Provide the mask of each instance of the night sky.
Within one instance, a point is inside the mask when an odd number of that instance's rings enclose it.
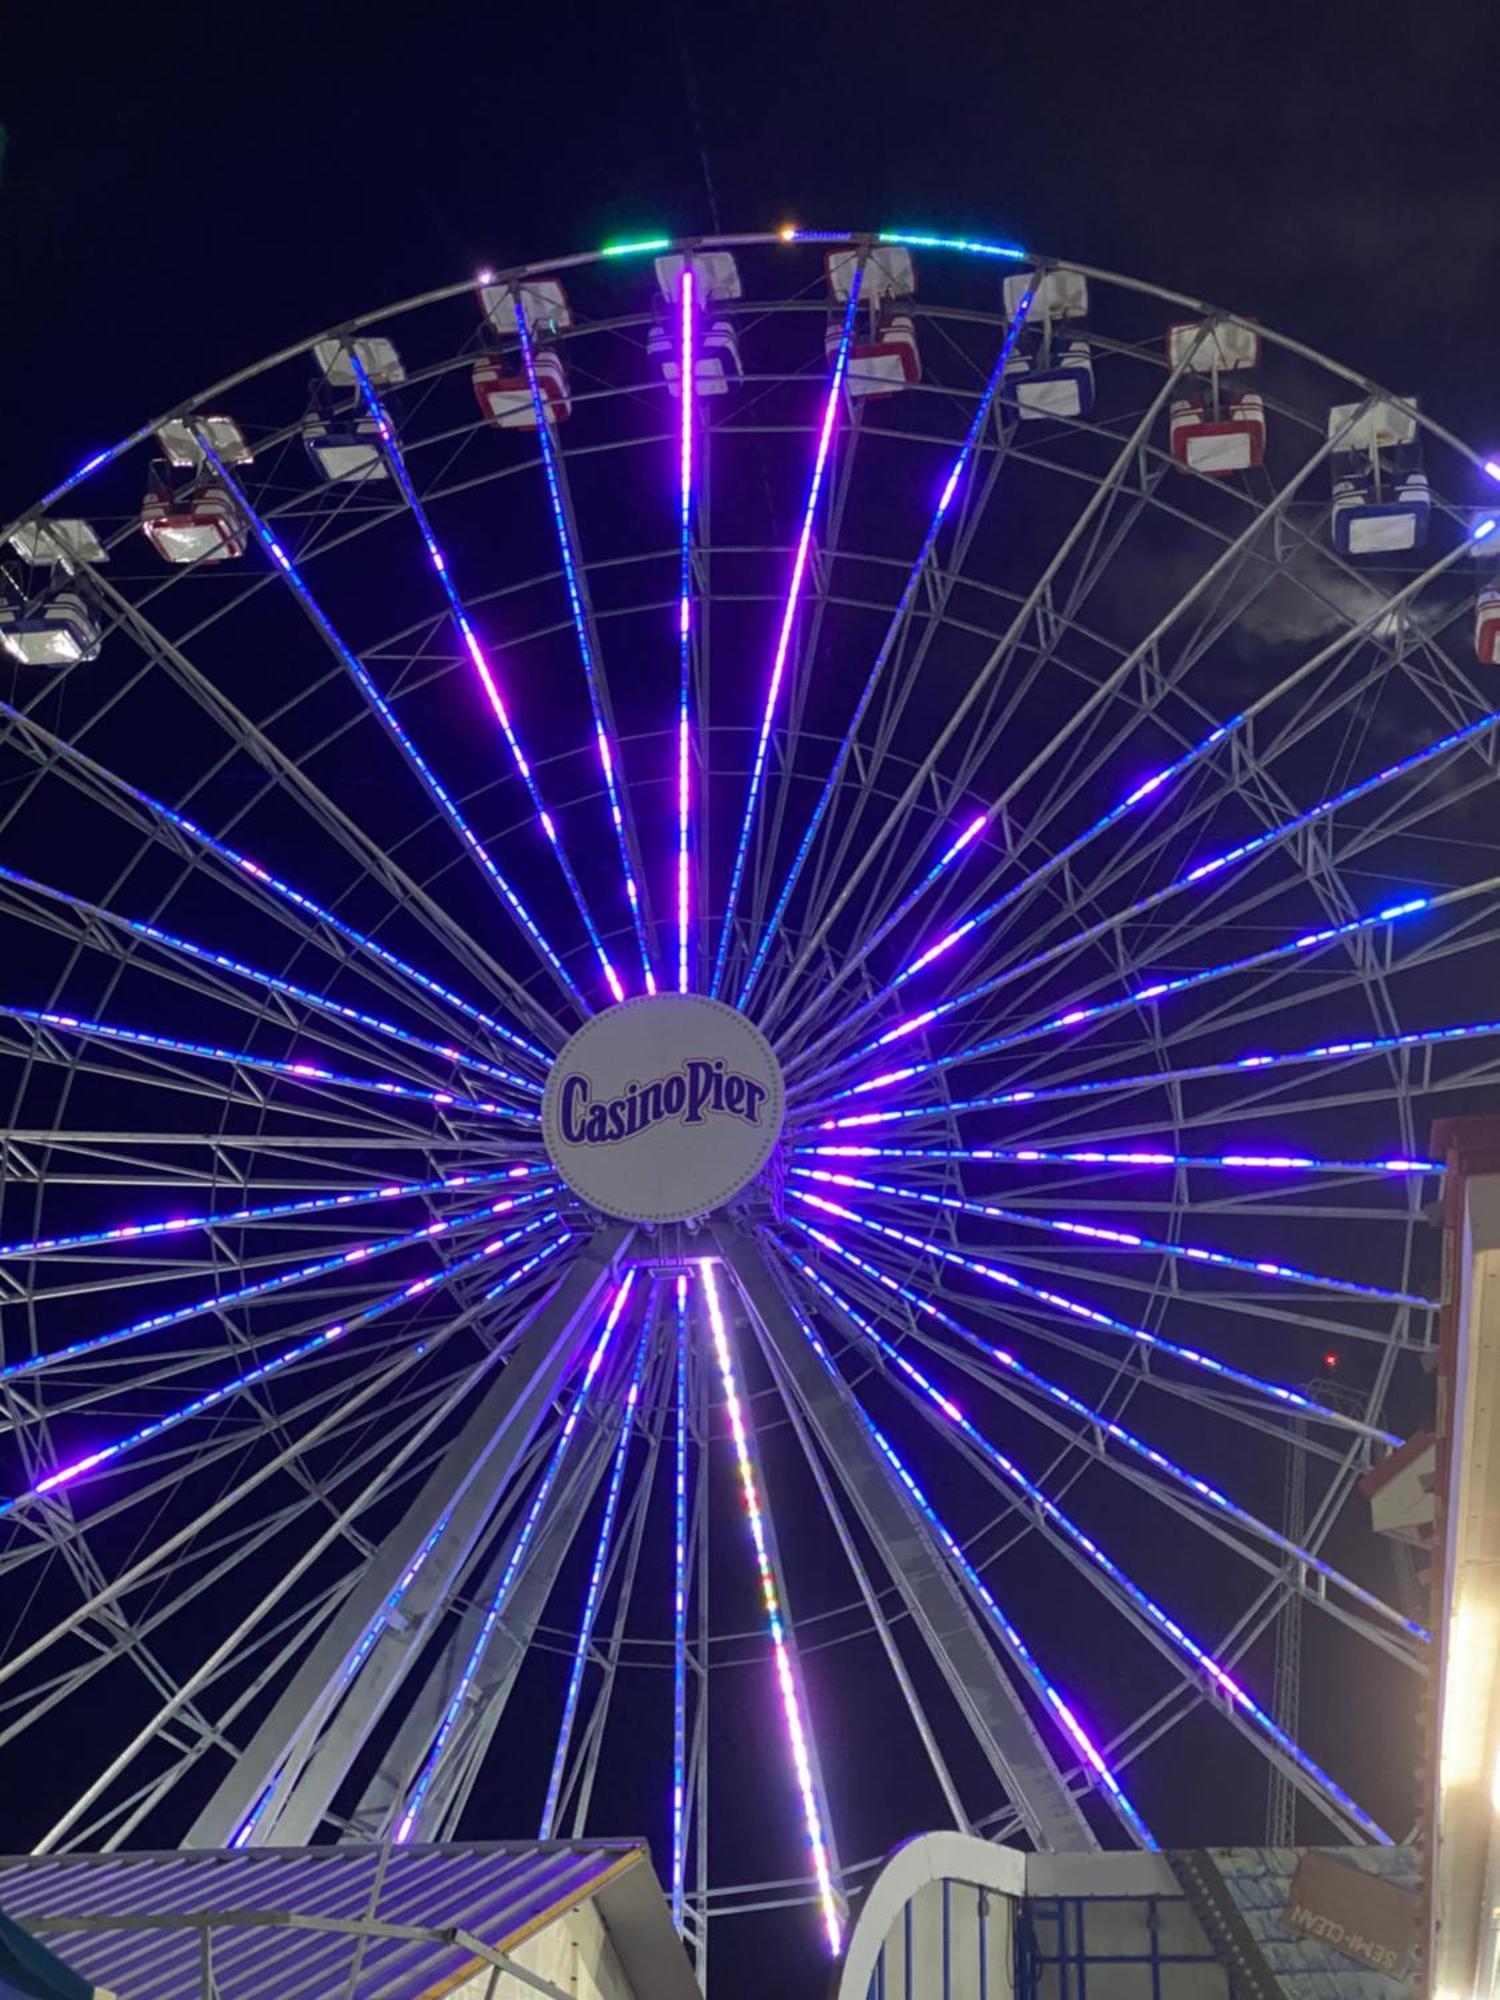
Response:
[[[1408,394],[1482,449],[1500,448],[1500,147],[1493,132],[1500,17],[1485,3],[1256,5],[1209,29],[1207,7],[908,5],[658,7],[641,1],[609,8],[341,7],[91,8],[47,27],[38,8],[0,28],[0,117],[9,135],[0,190],[0,357],[6,383],[0,519],[14,515],[81,460],[193,390],[351,314],[492,266],[592,247],[618,235],[805,226],[909,226],[1008,238],[1200,296],[1271,323]]]

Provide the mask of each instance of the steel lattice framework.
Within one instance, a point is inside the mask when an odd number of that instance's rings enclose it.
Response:
[[[1418,1421],[1438,1287],[1426,1121],[1492,1090],[1497,1073],[1494,693],[1472,643],[1485,467],[1420,417],[1433,517],[1425,548],[1357,561],[1330,543],[1331,406],[1370,410],[1385,391],[1263,329],[1264,464],[1226,478],[1182,470],[1168,442],[1191,367],[1169,324],[1245,325],[1155,287],[1088,270],[1092,407],[1036,417],[1017,400],[1048,264],[1010,245],[796,231],[627,246],[517,270],[450,287],[335,330],[310,420],[306,340],[169,413],[241,531],[239,558],[164,566],[137,529],[155,423],[93,460],[25,519],[11,584],[35,606],[66,580],[102,630],[101,652],[58,675],[16,666],[0,703],[0,900],[9,937],[0,1019],[9,1097],[0,1275],[7,1472],[0,1551],[16,1633],[0,1672],[0,1746],[35,1773],[40,1849],[647,1831],[699,1967],[723,1920],[809,1902],[832,1948],[870,1855],[935,1820],[1055,1848],[1191,1837],[1184,1773],[1217,1800],[1216,1837],[1253,1837],[1271,1773],[1287,1829],[1385,1841],[1409,1812],[1401,1739],[1428,1637],[1346,1502],[1356,1477]],[[554,1053],[595,1009],[655,988],[712,993],[747,1012],[777,1047],[790,1107],[772,1169],[720,1213],[658,1229],[586,1212],[547,1160],[538,1109]],[[920,378],[890,396],[859,393],[893,306],[880,278],[887,250],[914,250]],[[1276,1627],[1290,1605],[1302,1638],[1299,1718],[1276,1713]],[[320,480],[305,447],[317,423],[365,454],[365,478]],[[732,339],[744,374],[722,397],[679,388]],[[511,424],[482,419],[475,366],[508,369]],[[103,551],[49,562],[82,514]]]

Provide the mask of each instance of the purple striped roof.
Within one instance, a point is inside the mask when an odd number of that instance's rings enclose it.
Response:
[[[0,1906],[89,1981],[129,2000],[198,2000],[204,1989],[203,1935],[211,1928],[214,1983],[221,2000],[433,2000],[480,1968],[465,1943],[422,1936],[380,1936],[378,1926],[404,1926],[426,1933],[460,1930],[495,1950],[509,1951],[581,1902],[594,1898],[635,1992],[687,2000],[698,1992],[643,1845],[635,1842],[553,1842],[184,1851],[0,1858]]]

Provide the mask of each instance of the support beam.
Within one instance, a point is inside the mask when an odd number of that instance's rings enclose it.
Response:
[[[507,1364],[365,1572],[188,1834],[188,1847],[227,1846],[274,1781],[276,1791],[258,1815],[255,1844],[298,1845],[311,1841],[341,1778],[419,1653],[503,1492],[577,1355],[577,1336],[634,1232],[628,1225],[602,1228],[578,1253],[565,1275],[532,1314]],[[421,1565],[401,1597],[402,1624],[379,1623],[386,1601],[423,1550]],[[377,1624],[377,1638],[347,1695],[344,1678],[358,1648]]]
[[[750,1237],[721,1224],[716,1232],[720,1250],[754,1318],[778,1372],[795,1393],[811,1429],[900,1590],[912,1618],[963,1711],[987,1759],[1038,1847],[1060,1850],[1094,1849],[1099,1843],[1013,1685],[1005,1675],[949,1565],[878,1456],[867,1431],[811,1349],[762,1248]]]

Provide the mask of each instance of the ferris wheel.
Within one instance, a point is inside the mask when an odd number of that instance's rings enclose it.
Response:
[[[850,1899],[893,1840],[942,1823],[1053,1849],[1261,1837],[1386,1842],[1411,1821],[1408,1743],[1429,1635],[1353,1488],[1421,1422],[1439,1279],[1428,1126],[1497,1082],[1495,790],[1500,615],[1485,464],[1398,396],[1243,317],[1004,243],[785,229],[775,234],[629,243],[450,286],[285,349],[99,454],[7,532],[0,828],[5,1476],[0,1566],[16,1629],[0,1672],[0,1738],[40,1850],[643,1831],[697,1962],[752,1917],[837,1949]]]

